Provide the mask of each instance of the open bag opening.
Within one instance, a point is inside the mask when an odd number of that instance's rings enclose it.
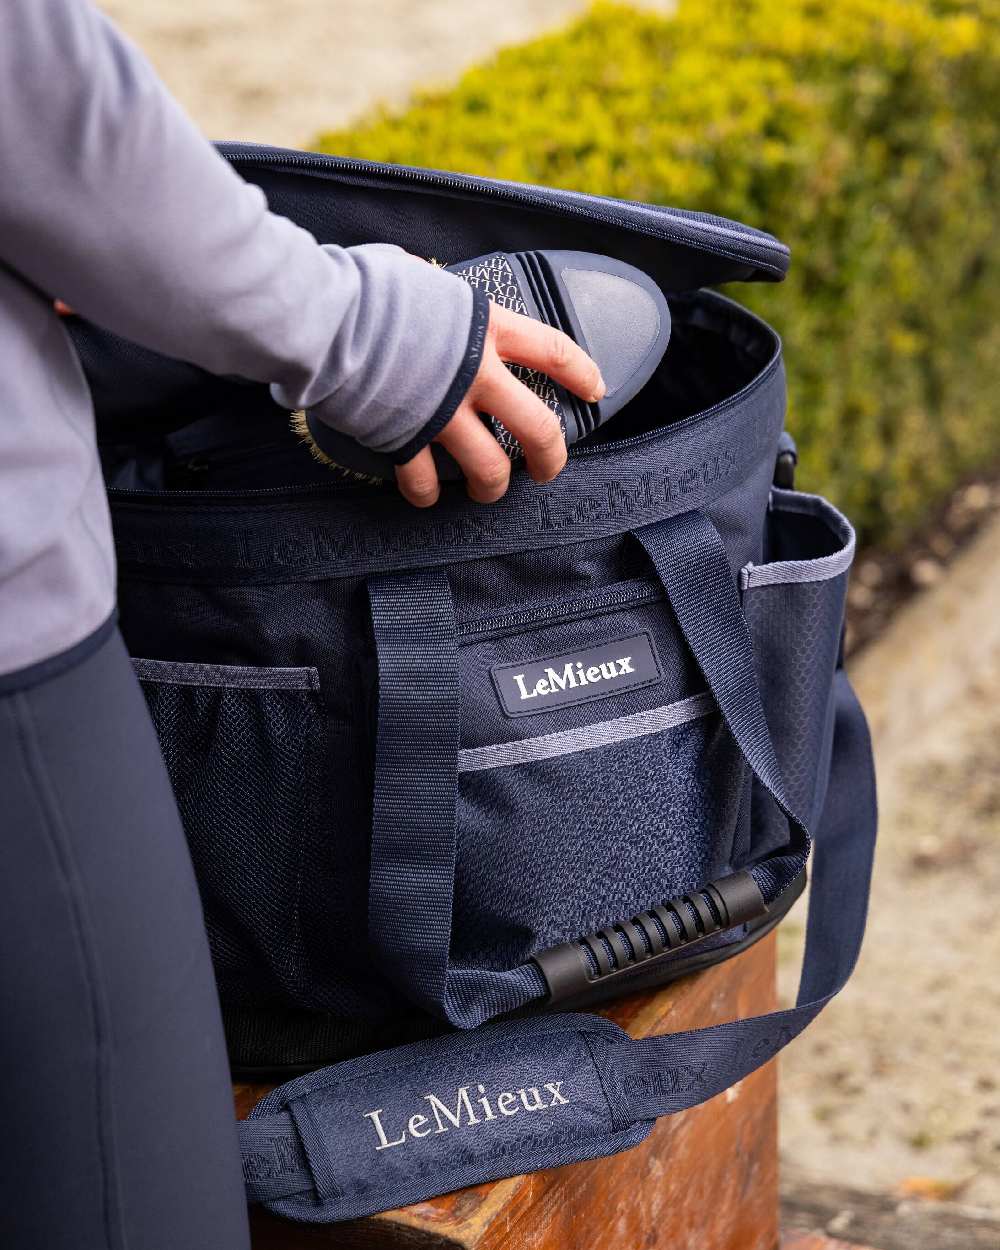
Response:
[[[207,376],[191,366],[170,362],[131,345],[116,357],[113,377],[102,378],[106,364],[93,363],[100,387],[114,387],[114,400],[99,418],[99,441],[106,482],[110,488],[146,491],[234,491],[323,487],[333,490],[376,484],[348,471],[318,463],[290,425],[288,413],[273,403],[266,387]],[[570,450],[576,456],[594,447],[612,445],[677,424],[710,410],[746,390],[775,357],[779,348],[773,331],[738,305],[708,291],[670,296],[673,331],[668,349],[650,381],[616,416]],[[85,359],[92,362],[105,336],[96,336],[85,326],[74,331]],[[153,370],[164,375],[162,399],[152,401],[145,377]],[[128,389],[136,390],[136,401],[129,407]]]
[[[802,885],[808,832],[824,810],[836,753],[839,638],[852,532],[826,503],[771,490],[786,401],[779,340],[773,330],[711,285],[782,276],[788,253],[768,235],[673,210],[441,175],[248,152],[246,165],[273,205],[329,243],[391,242],[445,260],[503,249],[566,247],[606,254],[644,269],[668,297],[673,338],[651,381],[594,435],[574,445],[563,473],[541,486],[516,469],[505,497],[489,507],[471,503],[460,483],[447,483],[435,508],[413,509],[396,490],[318,465],[263,386],[213,376],[78,324],[72,327],[93,391],[118,553],[121,627],[160,739],[198,877],[234,1067],[305,1069],[400,1040],[558,1005],[547,954],[568,949],[582,992],[567,995],[575,1008],[727,957],[776,923]],[[755,905],[735,922],[717,883],[747,881]]]

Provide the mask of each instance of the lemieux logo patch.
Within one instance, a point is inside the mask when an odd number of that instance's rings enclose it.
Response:
[[[659,682],[662,676],[657,655],[650,635],[644,632],[597,646],[538,660],[492,667],[491,672],[502,707],[510,716],[537,713],[553,708],[606,697],[627,689],[633,689]]]
[[[568,1105],[571,1099],[562,1092],[563,1081],[545,1082],[543,1092],[537,1086],[495,1093],[492,1104],[484,1084],[477,1084],[478,1096],[469,1093],[471,1086],[462,1086],[450,1097],[457,1098],[454,1108],[433,1093],[424,1094],[429,1114],[414,1114],[401,1124],[390,1126],[386,1122],[386,1113],[380,1108],[364,1113],[365,1117],[371,1120],[377,1139],[374,1149],[378,1151],[407,1144],[408,1138],[421,1138],[433,1133],[441,1134],[450,1131],[448,1125],[456,1129],[517,1115],[524,1111],[546,1111],[558,1106]]]

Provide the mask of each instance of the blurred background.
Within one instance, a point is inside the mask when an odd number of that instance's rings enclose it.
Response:
[[[790,386],[789,427],[800,445],[799,485],[825,493],[857,522],[863,549],[849,594],[853,674],[872,719],[879,769],[883,829],[866,950],[852,984],[783,1060],[782,1153],[789,1209],[825,1195],[828,1230],[860,1241],[856,1194],[865,1191],[882,1214],[918,1207],[941,1214],[939,1248],[980,1246],[975,1222],[1000,1217],[1000,960],[1000,446],[1000,0],[839,0],[699,0],[590,7],[572,0],[110,0],[102,6],[138,41],[204,130],[213,138],[244,139],[518,179],[719,213],[771,231],[792,246],[793,269],[784,284],[729,291],[764,315],[784,336]],[[795,911],[781,930],[781,995],[792,999],[804,918]]]

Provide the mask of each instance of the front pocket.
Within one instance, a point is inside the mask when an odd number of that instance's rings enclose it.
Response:
[[[211,948],[221,992],[227,1004],[239,1004],[308,996],[309,976],[301,938],[299,915],[304,840],[317,837],[321,767],[316,755],[323,736],[318,674],[315,668],[267,668],[135,659],[132,664],[145,694],[184,825],[202,895]]]
[[[568,604],[519,617],[492,635],[480,631],[461,645],[462,744],[458,759],[457,856],[452,961],[456,967],[502,969],[516,966],[538,951],[595,930],[713,880],[729,871],[746,788],[744,761],[701,678],[664,599],[650,584],[626,583],[578,603],[579,617]]]
[[[840,650],[848,578],[855,547],[855,535],[847,519],[822,498],[798,492],[774,489],[768,514],[765,563],[745,566],[741,574],[744,611],[750,626],[765,710],[789,797],[808,825],[813,826],[823,801],[832,735],[832,681]]]

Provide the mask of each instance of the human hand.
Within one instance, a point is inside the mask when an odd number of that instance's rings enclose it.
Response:
[[[566,446],[557,415],[505,367],[505,362],[522,364],[545,374],[587,402],[599,402],[606,390],[597,364],[566,334],[541,322],[492,304],[480,369],[457,410],[433,441],[440,443],[458,463],[466,478],[468,495],[477,502],[488,503],[500,499],[509,487],[511,461],[478,414],[485,411],[505,427],[522,445],[527,469],[535,483],[551,481],[566,464]],[[430,446],[396,469],[396,480],[403,496],[418,508],[431,506],[440,498],[440,483]]]

